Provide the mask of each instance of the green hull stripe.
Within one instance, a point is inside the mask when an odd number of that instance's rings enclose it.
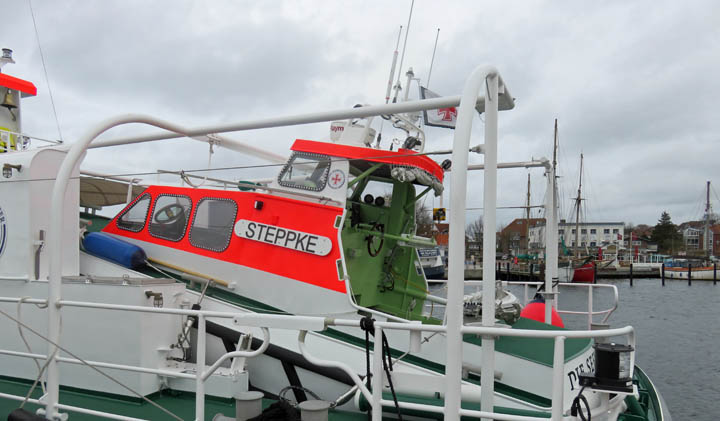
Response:
[[[552,418],[549,412],[511,408],[498,406],[494,406],[493,411],[497,413],[509,415],[545,418]],[[396,394],[398,401],[407,403],[422,404],[440,407],[444,407],[444,399],[438,397],[434,398],[427,398],[402,394]],[[416,416],[425,418],[436,419],[443,419],[444,414],[426,411],[406,409],[402,409],[401,412],[406,415]],[[463,401],[460,408],[472,410],[481,410],[481,406],[479,402],[469,402]],[[396,408],[386,404],[383,408],[385,413],[389,415],[396,414]],[[369,410],[368,402],[361,395],[360,402],[360,410]],[[388,400],[394,399],[390,393],[384,392],[383,399]],[[477,418],[461,417],[462,420],[474,420]]]
[[[503,336],[495,340],[495,347],[496,351],[500,352],[547,366],[552,367],[553,362],[554,344],[554,340],[550,338],[526,338]],[[572,338],[565,340],[565,363],[579,356],[592,346],[592,339]],[[516,329],[549,330],[566,330],[566,329],[553,326],[533,320],[521,317],[511,328]],[[462,337],[465,342],[481,346],[482,339],[472,334]]]
[[[139,398],[130,397],[97,391],[61,386],[59,400],[62,404],[138,418],[154,420],[172,420],[169,416],[153,406]],[[147,395],[147,398],[155,402],[186,421],[195,418],[195,393],[168,390]],[[229,417],[235,417],[234,399],[206,396],[205,405],[206,421],[212,419],[216,414],[221,413]],[[0,391],[18,396],[25,396],[32,384],[31,380],[0,376]],[[329,416],[330,421],[362,421],[368,419],[365,414],[345,411],[331,410]],[[19,407],[22,402],[8,399],[0,399],[0,419],[7,419],[9,413]],[[97,421],[103,418],[79,413],[71,412],[70,419],[74,421]],[[40,406],[28,402],[23,408],[34,413]],[[37,386],[31,397],[37,399],[42,395],[41,387]],[[275,401],[263,398],[263,408],[266,408]]]

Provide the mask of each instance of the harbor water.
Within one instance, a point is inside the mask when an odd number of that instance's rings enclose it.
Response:
[[[637,363],[650,377],[666,401],[674,420],[717,421],[717,412],[720,407],[720,282],[715,286],[711,281],[694,281],[690,287],[686,281],[668,280],[663,288],[660,279],[634,279],[632,288],[628,279],[601,280],[601,283],[615,285],[619,291],[619,305],[608,321],[613,328],[631,325],[635,328],[637,345]],[[561,289],[559,304],[560,310],[587,311],[587,290],[583,288],[565,288]],[[608,309],[612,304],[611,289],[605,289],[593,296],[594,311]],[[568,316],[563,316],[567,328],[587,329],[587,316]],[[511,285],[508,289],[522,301],[524,294],[522,286]],[[446,296],[445,285],[431,286],[431,293]],[[474,292],[476,287],[466,287],[466,293]],[[596,316],[595,321],[599,323],[600,317]]]

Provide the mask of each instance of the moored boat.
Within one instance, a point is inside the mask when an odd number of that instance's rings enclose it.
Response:
[[[470,122],[477,106],[485,115],[486,176],[495,183],[498,110],[514,108],[513,98],[496,69],[482,66],[469,79],[465,96],[413,101],[194,129],[143,116],[124,116],[102,124],[69,147],[15,148],[5,153],[0,195],[4,247],[0,249],[3,329],[21,334],[2,337],[3,402],[21,402],[48,418],[93,416],[120,419],[206,419],[216,412],[240,418],[249,401],[257,411],[261,397],[275,401],[291,392],[296,402],[314,402],[336,419],[363,417],[366,410],[378,421],[382,416],[447,417],[564,418],[580,401],[587,417],[664,419],[654,403],[659,395],[634,367],[635,331],[630,327],[596,331],[574,331],[523,318],[511,325],[496,326],[495,312],[483,312],[481,326],[462,325],[465,195],[452,195],[448,298],[430,295],[416,249],[433,246],[431,240],[415,236],[414,204],[427,193],[441,194],[447,165],[439,165],[424,150],[424,133],[410,120],[409,112],[459,106],[458,131],[453,149],[453,189],[465,190]],[[238,189],[152,185],[135,195],[133,183],[127,183],[129,203],[111,220],[85,214],[82,226],[78,210],[83,202],[79,166],[86,150],[100,133],[120,123],[143,122],[175,133],[251,151],[246,145],[219,137],[215,132],[334,120],[347,120],[336,142],[295,139],[291,155],[271,183],[222,182]],[[376,139],[370,116],[387,116],[411,131],[397,151],[369,147]],[[495,307],[495,264],[484,264],[483,307]],[[545,322],[550,322],[557,266],[546,268]],[[595,360],[598,351],[620,356],[623,366],[603,367]],[[609,349],[594,345],[594,338],[619,338],[626,344]],[[490,207],[485,210],[485,225],[494,229],[494,197],[486,187]],[[389,204],[371,188],[378,183],[392,192]],[[428,304],[446,306],[446,321],[427,310]],[[494,262],[494,235],[485,251],[484,262]],[[556,244],[557,229],[548,229],[549,244]],[[106,142],[104,146],[135,142],[132,138]],[[551,185],[555,178],[550,167],[535,161],[546,169]],[[548,250],[548,261],[557,260],[557,251]],[[606,382],[605,374],[614,375],[617,382]],[[22,133],[19,123],[11,131]]]

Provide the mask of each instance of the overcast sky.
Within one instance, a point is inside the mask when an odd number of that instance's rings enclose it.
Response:
[[[664,209],[676,223],[703,217],[706,180],[720,184],[720,76],[720,1],[470,1],[434,2],[418,0],[415,5],[402,72],[410,66],[426,85],[437,27],[441,29],[430,88],[443,95],[460,95],[466,78],[477,65],[492,64],[498,68],[516,100],[516,109],[500,113],[500,162],[552,156],[553,119],[559,119],[561,217],[569,217],[571,196],[576,195],[580,152],[585,156],[583,190],[587,220],[655,224]],[[350,107],[357,103],[382,104],[400,24],[406,27],[410,1],[67,1],[34,0],[33,8],[63,140],[72,142],[101,120],[124,113],[145,113],[190,127]],[[59,138],[28,1],[4,1],[0,45],[14,50],[15,65],[7,65],[4,72],[35,82],[39,96],[24,101],[24,130],[33,136]],[[144,171],[206,168],[208,159],[207,146],[187,139],[91,151],[83,168],[117,174]],[[327,123],[233,134],[229,136],[285,154],[295,138],[326,139],[329,133]],[[528,170],[520,169],[501,172],[498,198],[500,206],[524,205]],[[219,151],[212,156],[212,167],[239,166],[261,162],[233,152]],[[428,149],[447,149],[453,140],[450,130],[428,128]],[[469,184],[468,207],[482,206],[482,174],[476,173]],[[545,182],[540,170],[531,170],[533,205],[544,201]],[[223,178],[257,178],[255,170],[215,172]],[[153,131],[143,126],[115,129],[105,137]],[[522,215],[522,210],[500,210],[497,221],[504,223]],[[473,144],[482,142],[482,121],[476,117]],[[710,195],[718,212],[720,185]],[[474,155],[470,162],[481,163],[483,157]],[[260,176],[270,176],[276,171],[267,169]]]

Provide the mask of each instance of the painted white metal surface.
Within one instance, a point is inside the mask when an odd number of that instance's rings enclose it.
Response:
[[[49,269],[47,248],[40,241],[40,231],[48,232],[51,212],[51,194],[57,172],[66,154],[53,148],[44,148],[0,155],[0,166],[7,164],[22,166],[20,170],[12,170],[10,179],[0,175],[0,207],[4,216],[3,222],[7,234],[3,252],[0,256],[0,278],[24,278],[32,280],[47,278]],[[78,271],[78,248],[79,230],[78,219],[79,193],[78,170],[72,170],[73,179],[69,183],[68,190],[63,202],[57,205],[63,208],[67,217],[63,218],[61,243],[67,254],[67,258],[62,263],[61,274],[66,275],[76,275]],[[36,255],[39,259],[36,274]]]

